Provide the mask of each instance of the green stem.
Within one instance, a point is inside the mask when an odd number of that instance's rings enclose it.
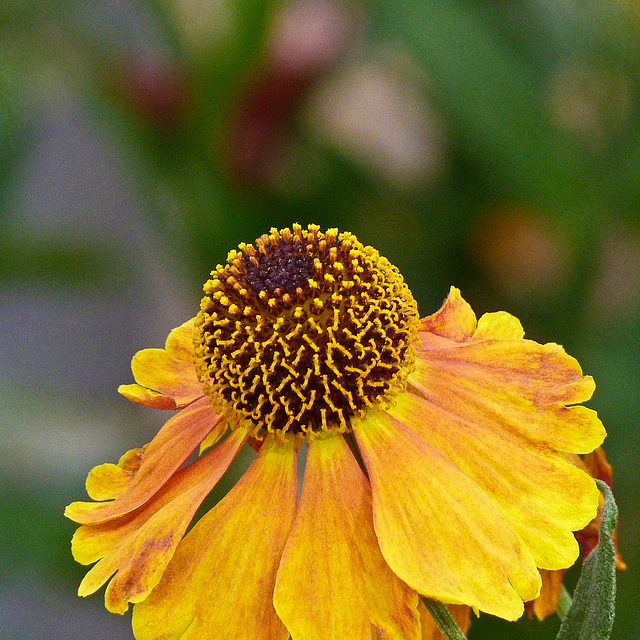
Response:
[[[561,583],[560,596],[557,604],[556,613],[562,622],[565,619],[568,611],[572,603],[572,598],[563,583],[562,585]]]
[[[465,636],[449,611],[444,604],[425,598],[421,598],[424,604],[441,632],[447,640],[467,640]]]

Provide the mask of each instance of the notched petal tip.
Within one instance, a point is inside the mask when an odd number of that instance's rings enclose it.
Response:
[[[146,504],[134,512],[113,520],[94,525],[86,525],[79,528],[72,539],[72,552],[76,560],[82,564],[98,563],[85,575],[78,593],[83,596],[93,593],[109,580],[105,595],[105,605],[110,612],[122,614],[127,611],[129,602],[135,603],[143,601],[160,580],[197,509],[225,472],[246,439],[246,430],[236,429],[229,437],[208,453],[176,473],[163,488]]]
[[[466,415],[470,420],[493,424],[498,428],[514,429],[530,438],[563,452],[587,453],[600,445],[604,438],[605,431],[595,412],[578,404],[589,398],[594,388],[593,378],[583,375],[579,364],[558,345],[551,343],[542,345],[530,340],[500,340],[492,339],[423,350],[417,353],[416,369],[409,377],[410,382],[422,397],[456,415]]]
[[[146,447],[131,449],[119,459],[118,464],[106,463],[95,467],[89,472],[86,482],[87,493],[92,500],[101,501],[114,499],[128,488],[141,464]]]
[[[67,507],[64,515],[81,524],[96,524],[117,518],[133,511],[145,503],[160,490],[210,432],[219,428],[224,431],[223,417],[213,411],[208,398],[204,397],[190,404],[168,420],[151,442],[146,450],[139,469],[127,490],[113,500],[105,502],[75,502]]]
[[[88,565],[93,563],[102,557],[104,550],[103,546],[97,543],[92,531],[89,527],[84,525],[77,528],[72,537],[71,544],[71,549],[72,555],[75,561],[82,565]],[[98,589],[100,584],[90,591],[86,592],[87,588],[86,584],[88,580],[86,574],[80,586],[83,592],[78,595],[88,595]]]

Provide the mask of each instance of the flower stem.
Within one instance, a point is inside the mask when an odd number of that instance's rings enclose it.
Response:
[[[421,598],[424,604],[441,632],[447,640],[466,640],[465,636],[449,611],[444,604],[425,598]]]

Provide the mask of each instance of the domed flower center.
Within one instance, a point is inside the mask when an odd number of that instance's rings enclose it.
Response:
[[[417,306],[398,269],[371,247],[364,247],[352,234],[331,229],[323,234],[315,224],[305,230],[294,224],[293,229],[273,230],[256,240],[256,246],[243,244],[229,253],[227,264],[218,266],[204,287],[205,294],[197,320],[197,372],[216,410],[226,413],[232,425],[248,424],[254,436],[260,437],[266,433],[291,433],[306,436],[329,430],[348,431],[352,419],[363,416],[366,408],[375,406],[403,387],[414,357],[412,347],[418,324]]]

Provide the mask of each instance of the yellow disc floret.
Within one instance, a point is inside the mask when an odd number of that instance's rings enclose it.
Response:
[[[375,406],[403,387],[414,357],[412,345],[417,333],[418,315],[415,301],[397,268],[373,248],[363,246],[352,234],[330,229],[323,234],[315,224],[305,229],[295,223],[293,229],[273,230],[257,239],[255,246],[242,244],[228,255],[227,264],[218,266],[204,287],[205,294],[196,323],[196,353],[198,374],[217,411],[225,413],[233,426],[243,423],[257,438],[269,433],[309,436],[328,430],[348,431],[352,419],[363,415],[367,407]]]

